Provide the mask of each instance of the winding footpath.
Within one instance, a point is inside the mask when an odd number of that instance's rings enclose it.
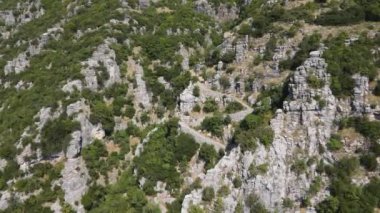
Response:
[[[253,109],[247,104],[242,100],[232,95],[223,93],[209,89],[204,85],[199,83],[196,85],[198,85],[200,89],[202,94],[206,94],[206,96],[213,97],[220,97],[218,98],[225,96],[241,104],[245,107],[245,109],[241,111],[234,113],[228,115],[231,117],[231,122],[239,122],[245,118],[248,114],[252,113]],[[200,144],[206,144],[213,145],[216,150],[218,151],[222,149],[223,151],[226,147],[226,145],[222,143],[222,141],[212,138],[193,128],[189,126],[186,122],[182,121],[179,122],[179,123],[181,131],[188,134],[192,135],[196,142]]]

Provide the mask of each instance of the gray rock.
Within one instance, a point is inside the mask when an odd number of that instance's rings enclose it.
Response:
[[[355,82],[354,93],[352,101],[352,111],[357,114],[368,114],[372,112],[372,110],[370,106],[370,104],[368,104],[369,86],[369,81],[368,77],[362,76],[358,75],[360,74],[356,74],[351,78],[353,78]]]
[[[182,57],[183,59],[181,63],[181,65],[182,69],[186,71],[189,70],[189,57],[190,57],[189,53],[185,47],[181,44],[180,47],[179,53]]]
[[[82,82],[79,80],[72,80],[74,81],[69,81],[62,87],[62,91],[69,93],[71,93],[75,91],[75,90],[82,91]]]
[[[70,159],[73,158],[75,158],[80,154],[82,146],[81,137],[82,134],[81,131],[76,131],[71,134],[72,139],[70,140],[69,145],[66,152],[66,157]]]
[[[147,90],[147,89],[144,79],[143,81],[144,71],[141,65],[136,63],[132,60],[131,60],[128,65],[131,66],[135,73],[135,79],[137,86],[137,87],[134,92],[135,96],[135,100],[137,104],[137,105],[141,105],[146,109],[150,109],[151,107],[151,99]]]
[[[82,63],[83,68],[81,72],[85,77],[86,87],[95,92],[99,88],[98,81],[99,71],[98,69],[104,66],[108,75],[108,79],[99,79],[105,82],[104,85],[106,88],[111,86],[116,83],[120,83],[121,81],[120,73],[120,69],[116,61],[116,55],[114,50],[113,50],[108,46],[117,41],[114,39],[107,38],[104,44],[100,45],[94,52],[91,57],[86,61]]]
[[[85,165],[85,163],[81,156],[80,158],[75,158],[67,159],[64,168],[61,173],[62,177],[60,180],[62,189],[65,193],[64,197],[65,201],[71,205],[76,212],[80,213],[84,213],[85,209],[81,203],[81,198],[86,192],[88,188],[87,182],[90,178],[88,174],[88,171]]]
[[[30,63],[29,59],[33,56],[38,55],[50,39],[58,39],[60,35],[63,31],[63,29],[59,27],[54,27],[49,29],[38,38],[36,44],[29,42],[29,46],[27,50],[26,51],[21,53],[15,58],[11,61],[8,61],[5,67],[4,68],[5,75],[7,75],[13,72],[17,73],[18,74],[24,71],[29,67]]]
[[[139,0],[139,7],[142,9],[144,9],[150,6],[150,0]]]
[[[231,173],[240,177],[243,181],[242,187],[232,191],[223,201],[227,212],[233,212],[238,200],[244,201],[246,197],[252,193],[258,195],[262,203],[270,210],[283,211],[281,203],[284,198],[289,198],[298,203],[306,194],[312,181],[317,175],[315,165],[308,167],[306,172],[308,176],[304,174],[297,175],[291,168],[296,159],[306,160],[314,156],[321,160],[333,161],[330,152],[326,151],[323,155],[319,154],[318,149],[319,145],[325,146],[334,128],[334,120],[337,114],[336,101],[329,87],[329,76],[325,70],[327,66],[323,59],[315,56],[306,60],[302,66],[297,69],[290,80],[289,89],[290,96],[288,101],[284,103],[284,110],[278,109],[275,116],[271,121],[271,126],[274,132],[274,140],[269,149],[261,145],[253,152],[247,152],[241,155],[238,147],[234,149],[220,160],[214,168],[208,171],[204,177],[201,176],[203,187],[210,186],[217,190],[222,185],[232,186],[233,177],[229,178],[227,174]],[[184,198],[182,212],[186,212],[191,203],[202,205],[200,198],[202,190],[194,190]],[[259,165],[268,164],[267,173],[251,176],[249,172],[250,164]],[[317,89],[310,87],[307,82],[308,75],[314,75],[325,83],[324,87]],[[313,205],[328,195],[324,189],[311,200]],[[317,95],[327,103],[325,108],[321,109],[313,98]]]
[[[14,25],[16,22],[16,20],[14,16],[13,11],[9,10],[7,11],[0,11],[0,20],[1,20],[6,24],[4,25],[10,26]]]
[[[7,161],[5,159],[1,159],[0,157],[0,171],[3,171],[4,169],[7,165]]]
[[[78,135],[74,135],[73,139],[76,137],[77,139],[71,141],[75,144],[73,144],[73,150],[75,150],[71,153],[75,153],[77,149],[76,147],[86,146],[92,143],[94,139],[100,139],[104,138],[105,134],[104,130],[102,128],[101,124],[93,124],[89,121],[90,113],[91,115],[90,107],[86,104],[84,99],[81,99],[81,100],[71,104],[67,106],[67,110],[66,111],[69,117],[70,116],[75,115],[74,119],[80,123],[81,129],[81,140],[79,140]],[[82,143],[79,146],[78,143]]]
[[[11,193],[8,191],[0,191],[0,210],[6,210],[4,209],[8,208],[9,204],[8,202],[11,198]]]
[[[190,84],[180,95],[180,107],[179,107],[182,114],[191,112],[199,100],[199,98],[198,98],[193,95],[194,86],[191,82]]]

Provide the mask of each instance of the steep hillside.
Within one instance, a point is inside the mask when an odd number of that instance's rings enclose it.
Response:
[[[373,0],[152,0],[0,0],[0,212],[191,212],[378,212],[380,207],[380,58],[380,1]]]

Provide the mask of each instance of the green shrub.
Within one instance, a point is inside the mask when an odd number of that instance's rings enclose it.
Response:
[[[201,108],[199,104],[197,104],[193,107],[192,111],[195,112],[200,112],[201,110]]]
[[[342,143],[339,135],[333,135],[330,139],[328,143],[326,144],[328,149],[331,151],[336,151],[340,150],[343,146],[343,143]]]
[[[224,197],[230,194],[230,190],[228,186],[227,185],[223,185],[223,187],[222,185],[218,191],[218,196]]]
[[[104,187],[97,185],[92,185],[88,190],[83,196],[81,200],[81,202],[87,211],[95,208],[98,207],[99,204],[104,201],[106,193]]]
[[[369,77],[370,80],[374,79],[377,74],[376,69],[374,62],[374,58],[370,51],[371,46],[371,42],[365,38],[361,37],[358,41],[349,46],[345,45],[345,41],[348,37],[343,34],[331,40],[328,43],[328,49],[324,51],[323,58],[325,58],[328,65],[327,70],[332,76],[331,81],[331,87],[332,91],[335,96],[342,97],[351,96],[354,86],[354,81],[351,76],[357,73]]]
[[[240,111],[244,109],[243,105],[239,102],[235,101],[231,102],[229,102],[225,109],[225,112],[230,113],[232,113]]]
[[[226,52],[226,53],[222,55],[221,60],[223,62],[227,64],[230,63],[232,63],[235,58],[235,52],[233,51],[230,51]]]
[[[375,171],[378,166],[378,162],[377,162],[375,154],[371,153],[367,153],[369,154],[365,154],[360,157],[360,164],[365,167],[368,171]]]
[[[289,198],[283,198],[282,205],[284,208],[293,208],[294,202],[294,201]]]
[[[231,86],[230,80],[228,76],[227,75],[223,75],[219,80],[219,82],[223,90],[225,91],[225,90],[230,88]]]
[[[112,134],[115,125],[112,108],[106,105],[104,102],[100,101],[96,101],[91,105],[91,109],[90,122],[94,124],[96,124],[101,123],[103,128],[105,132],[108,136]]]
[[[297,174],[298,175],[302,174],[303,173],[307,170],[307,165],[304,160],[296,160],[291,167],[291,170]]]
[[[376,86],[373,91],[373,94],[377,96],[380,96],[380,80],[378,80]]]
[[[213,188],[211,187],[206,187],[203,189],[202,196],[202,200],[205,201],[209,202],[213,200],[215,196],[215,193]]]
[[[234,178],[233,183],[233,184],[235,188],[240,188],[242,185],[242,181],[240,177],[238,176]]]
[[[289,69],[294,70],[302,64],[309,56],[310,52],[318,49],[320,44],[320,40],[321,38],[320,34],[314,34],[309,36],[305,36],[302,41],[299,45],[299,49],[296,53],[294,57],[291,59],[280,62],[280,68],[285,69]]]
[[[258,196],[252,193],[247,197],[245,201],[246,205],[250,208],[251,212],[265,213],[269,213],[269,212],[265,207],[260,200]]]
[[[324,13],[321,14],[315,21],[316,24],[323,25],[331,25],[335,26],[340,25],[344,25],[355,24],[359,22],[364,21],[365,18],[365,14],[362,8],[358,6],[355,6],[340,10],[333,9],[332,11],[331,11]]]
[[[108,153],[105,146],[103,142],[99,140],[95,140],[92,144],[82,149],[82,156],[86,163],[86,165],[89,170],[90,176],[94,177],[98,176],[97,172],[104,172],[105,166],[105,161],[100,158],[104,157],[108,157]]]
[[[184,134],[178,134],[178,119],[172,119],[156,128],[158,129],[150,135],[150,140],[144,146],[143,152],[139,156],[134,158],[135,167],[139,177],[144,177],[153,182],[161,181],[166,182],[169,190],[179,189],[181,182],[180,174],[177,167],[185,167],[190,159],[196,152],[199,147],[191,136]]]
[[[200,90],[199,86],[195,85],[197,86],[194,86],[193,90],[193,94],[195,97],[199,97],[200,95]]]
[[[207,131],[218,137],[221,137],[223,134],[224,120],[222,116],[218,114],[216,115],[211,116],[213,117],[207,117],[202,121],[201,126],[202,129]]]
[[[218,158],[218,154],[215,149],[213,145],[206,144],[202,144],[202,145],[199,151],[198,157],[205,162],[205,169],[207,170],[212,168],[217,162]]]
[[[216,112],[214,111],[218,110],[218,105],[215,100],[209,99],[207,99],[204,104],[203,109],[204,112],[207,113]]]
[[[322,79],[320,79],[317,77],[313,75],[309,75],[307,79],[307,82],[312,88],[317,89],[322,88],[324,85],[324,83]]]
[[[53,120],[49,120],[45,125],[43,129],[42,128],[41,143],[42,155],[45,157],[49,157],[53,154],[63,151],[67,151],[66,150],[71,139],[71,133],[79,129],[79,123],[72,121],[68,118],[61,116],[60,118]]]

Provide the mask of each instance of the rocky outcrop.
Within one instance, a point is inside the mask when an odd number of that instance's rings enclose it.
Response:
[[[249,45],[249,38],[247,34],[243,39],[239,39],[236,43],[235,50],[236,56],[236,62],[238,63],[242,62],[245,58],[245,55],[248,49]]]
[[[301,160],[305,162],[310,158],[314,156],[318,156],[323,159],[332,159],[327,151],[322,157],[318,150],[318,146],[324,146],[329,139],[334,127],[333,123],[336,115],[336,101],[329,87],[329,80],[330,76],[326,72],[327,63],[315,51],[296,71],[290,81],[289,86],[289,101],[284,102],[284,111],[278,110],[275,117],[271,122],[271,126],[276,136],[270,149],[266,149],[262,146],[253,155],[253,164],[258,165],[265,163],[269,165],[267,174],[250,179],[245,186],[247,191],[256,193],[267,207],[271,209],[281,209],[281,201],[285,198],[290,198],[298,203],[306,193],[310,186],[311,182],[316,175],[315,169],[316,165],[312,165],[303,173],[298,175],[292,170],[292,166],[296,162]],[[315,76],[319,81],[323,82],[323,86],[318,89],[312,87],[308,82],[309,76]],[[326,106],[322,107],[320,101],[324,101]]]
[[[79,80],[72,80],[74,81],[69,81],[62,87],[62,91],[69,93],[71,93],[75,91],[75,90],[82,91],[82,82]]]
[[[98,84],[100,83],[105,87],[109,87],[116,83],[120,83],[121,81],[120,73],[120,69],[116,61],[116,56],[115,51],[108,46],[116,41],[116,39],[106,39],[104,44],[101,45],[96,49],[91,58],[81,64],[85,68],[81,72],[85,77],[86,87],[91,90],[96,91],[100,85]],[[105,75],[107,79],[102,79]]]
[[[0,11],[0,20],[2,20],[3,21],[5,25],[10,26],[14,25],[16,22],[16,18],[14,16],[13,11],[9,10],[7,11]]]
[[[4,209],[8,208],[9,204],[8,202],[11,198],[11,193],[8,191],[0,191],[0,210],[4,210]]]
[[[180,47],[179,53],[182,57],[181,68],[186,71],[189,70],[189,59],[190,55],[187,49],[181,44]]]
[[[141,65],[137,63],[133,60],[129,60],[128,63],[128,67],[130,67],[133,71],[135,75],[135,79],[137,87],[136,87],[134,92],[136,104],[136,108],[138,108],[138,106],[141,106],[145,108],[143,109],[147,109],[151,108],[151,99],[149,93],[147,89],[146,84],[143,78],[144,74],[144,71]]]
[[[17,74],[22,72],[26,70],[30,65],[30,61],[29,60],[31,57],[39,54],[50,39],[54,39],[57,40],[62,32],[63,32],[63,29],[57,26],[52,28],[48,29],[46,33],[42,34],[36,41],[37,42],[29,42],[29,46],[27,50],[26,51],[21,53],[15,58],[11,61],[8,61],[5,67],[4,66],[4,71],[5,75],[7,75],[13,72]]]
[[[198,98],[193,95],[194,86],[191,82],[190,84],[180,95],[180,110],[181,114],[187,113],[191,112],[196,104],[199,100],[199,98]]]
[[[221,55],[232,52],[235,54],[235,59],[237,63],[240,63],[245,59],[247,51],[248,51],[249,47],[249,38],[247,34],[244,38],[237,39],[235,42],[234,40],[235,39],[231,37],[224,40],[224,42],[217,47],[221,50],[220,51]]]
[[[81,198],[86,192],[88,188],[87,183],[89,179],[88,171],[86,167],[83,159],[81,157],[77,158],[68,159],[65,163],[64,168],[61,173],[62,177],[59,182],[63,191],[65,192],[64,198],[66,202],[70,204],[76,212],[80,213],[84,213],[85,209],[81,203]]]
[[[90,113],[91,115],[90,107],[86,104],[84,99],[73,103],[68,106],[66,111],[68,116],[74,116],[74,119],[79,122],[81,127],[80,134],[77,132],[72,133],[72,139],[69,144],[70,144],[67,151],[67,157],[75,157],[79,152],[82,146],[88,145],[92,143],[94,139],[101,139],[105,136],[105,132],[102,128],[101,124],[93,124],[89,121]]]
[[[360,74],[354,74],[353,78],[355,82],[354,92],[352,102],[352,111],[357,114],[365,114],[370,113],[373,111],[368,103],[369,87],[369,81],[368,77],[362,76],[358,75]]]
[[[211,186],[217,191],[222,184],[232,187],[231,181],[235,177],[228,177],[228,173],[235,174],[243,180],[243,185],[238,189],[233,189],[227,197],[223,199],[225,212],[232,212],[239,200],[244,201],[249,194],[256,194],[268,209],[282,211],[282,199],[287,198],[299,203],[306,194],[313,179],[318,175],[315,170],[316,164],[309,165],[303,172],[297,173],[292,169],[296,162],[302,161],[306,163],[312,157],[323,160],[332,161],[330,153],[326,151],[322,156],[318,150],[319,145],[324,147],[334,129],[334,121],[336,114],[336,101],[329,87],[329,76],[326,72],[327,63],[315,52],[295,72],[289,83],[289,96],[288,101],[284,102],[284,109],[278,109],[275,116],[271,121],[271,126],[274,132],[274,140],[269,149],[260,144],[255,152],[246,152],[242,155],[238,147],[232,150],[228,155],[224,156],[214,168],[208,171],[204,177],[200,176],[202,180],[202,187]],[[191,203],[200,204],[201,190],[195,190],[184,198],[182,212],[186,212]],[[267,165],[267,172],[253,175],[249,171],[250,165],[263,165]],[[309,76],[314,76],[323,83],[323,87],[315,88],[308,83]],[[315,203],[323,198],[326,194],[322,191],[310,201]],[[321,107],[320,100],[325,101],[325,106]]]
[[[144,9],[150,6],[150,2],[151,4],[150,0],[140,0],[138,1],[139,3],[139,7],[142,9]]]
[[[205,14],[216,18],[216,20],[223,22],[233,20],[237,18],[238,18],[239,10],[235,5],[230,5],[222,3],[220,4],[215,8],[206,0],[197,0],[195,3],[195,9],[197,12]]]

